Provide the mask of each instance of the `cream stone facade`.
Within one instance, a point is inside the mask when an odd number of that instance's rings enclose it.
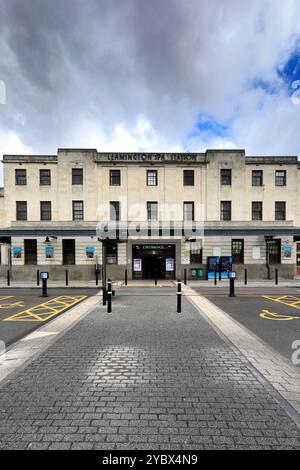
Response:
[[[106,244],[107,274],[114,279],[124,279],[125,268],[129,278],[181,278],[186,270],[188,279],[197,276],[206,279],[216,260],[210,257],[232,257],[233,268],[240,276],[247,267],[249,278],[269,278],[277,267],[281,278],[294,278],[300,272],[300,198],[300,167],[297,157],[247,157],[244,150],[208,150],[204,153],[105,153],[92,149],[59,149],[57,155],[3,155],[4,187],[0,191],[0,214],[1,274],[5,276],[8,268],[13,279],[35,279],[38,270],[49,271],[51,279],[63,279],[68,268],[70,279],[94,279],[96,266],[102,266],[103,240],[111,219],[117,219],[115,235]],[[230,260],[224,258],[224,266]]]

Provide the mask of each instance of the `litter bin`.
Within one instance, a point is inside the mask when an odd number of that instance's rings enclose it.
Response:
[[[203,277],[203,269],[201,268],[195,268],[191,269],[191,275],[193,279],[202,279]]]

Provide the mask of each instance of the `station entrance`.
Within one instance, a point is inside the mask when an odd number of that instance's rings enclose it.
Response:
[[[175,279],[175,245],[167,244],[141,244],[141,245],[132,245],[132,279]]]

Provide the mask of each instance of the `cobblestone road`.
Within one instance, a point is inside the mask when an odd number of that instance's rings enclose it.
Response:
[[[93,311],[26,367],[13,375],[0,389],[0,448],[5,449],[174,449],[273,448],[289,448],[300,449],[300,430],[246,366],[237,352],[226,343],[200,315],[187,299],[183,299],[183,314],[175,314],[176,302],[174,296],[163,295],[171,290],[152,290],[153,295],[128,297],[121,288],[113,304],[113,313],[109,316],[102,307]],[[139,289],[138,294],[150,292]]]

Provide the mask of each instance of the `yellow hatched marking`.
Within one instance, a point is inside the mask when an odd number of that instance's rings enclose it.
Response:
[[[300,319],[300,317],[296,316],[292,316],[287,314],[280,314],[273,312],[268,311],[270,310],[262,310],[262,312],[259,316],[267,320],[284,321],[288,321],[293,320]]]
[[[14,296],[7,295],[9,296],[5,295],[0,295],[0,302],[2,300],[6,300],[11,298]]]
[[[263,295],[262,297],[272,301],[286,305],[296,309],[300,309],[300,299],[299,297],[287,295],[283,296],[269,296]]]
[[[60,313],[70,307],[78,303],[87,298],[86,295],[76,295],[74,296],[60,296],[38,305],[18,313],[10,317],[3,319],[3,321],[38,321],[42,322],[47,320]]]
[[[25,303],[22,301],[16,301],[16,302],[0,304],[0,309],[12,308],[17,307],[25,307]]]

